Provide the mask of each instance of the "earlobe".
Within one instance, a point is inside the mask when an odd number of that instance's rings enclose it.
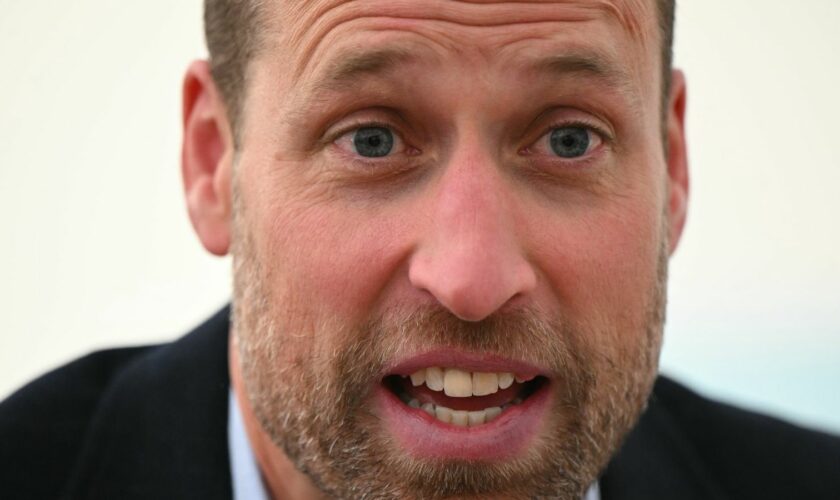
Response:
[[[672,81],[667,113],[667,136],[668,204],[669,240],[669,251],[672,255],[680,240],[686,220],[689,188],[689,180],[687,150],[687,144],[685,132],[685,122],[687,91],[685,77],[681,71],[675,69],[672,73]]]
[[[204,247],[215,255],[226,255],[230,246],[231,222],[231,176],[234,150],[231,130],[225,105],[213,81],[208,61],[196,61],[191,64],[186,73],[183,85],[183,124],[182,175],[187,206],[192,225]]]

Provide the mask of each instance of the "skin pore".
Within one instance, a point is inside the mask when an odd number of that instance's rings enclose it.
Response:
[[[652,0],[507,2],[319,1],[270,3],[264,46],[251,64],[239,145],[235,151],[226,111],[204,63],[194,63],[185,80],[184,178],[191,219],[202,242],[213,253],[234,255],[234,312],[230,356],[231,381],[266,484],[275,498],[422,498],[445,497],[508,498],[578,498],[597,476],[641,412],[656,374],[664,314],[667,257],[676,246],[685,218],[687,180],[683,123],[686,86],[677,72],[662,124],[658,33]],[[546,411],[533,418],[539,423],[511,449],[478,459],[428,457],[383,400],[382,381],[399,362],[434,349],[494,356],[533,364],[545,378]],[[557,154],[551,137],[558,130],[585,134],[585,152],[570,159]],[[361,155],[355,133],[376,130],[394,143],[382,157]]]

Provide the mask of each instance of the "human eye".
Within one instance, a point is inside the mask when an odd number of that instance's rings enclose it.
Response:
[[[555,126],[539,138],[533,145],[526,149],[526,153],[534,153],[551,156],[565,160],[574,160],[583,159],[599,149],[604,141],[602,134],[589,125],[581,123],[574,123]]]
[[[405,146],[400,136],[388,126],[377,124],[362,124],[344,132],[334,141],[337,147],[346,153],[359,157],[370,159],[381,158],[404,152]]]

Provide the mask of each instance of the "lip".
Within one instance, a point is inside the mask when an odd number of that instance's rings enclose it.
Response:
[[[411,408],[400,400],[394,392],[380,382],[374,395],[374,400],[385,427],[395,439],[396,443],[412,457],[423,459],[458,459],[489,462],[507,460],[521,456],[533,442],[544,426],[552,398],[551,379],[521,403],[509,407],[500,415],[490,422],[474,427],[461,427],[440,421],[420,409]],[[509,372],[526,379],[547,375],[546,371],[528,363],[503,358],[499,356],[467,353],[442,349],[424,353],[399,362],[388,368],[382,377],[392,375],[406,376],[420,369],[432,366],[451,367],[476,372]]]
[[[474,372],[507,372],[512,373],[516,376],[525,379],[530,379],[540,375],[550,377],[547,370],[526,362],[504,358],[493,354],[479,354],[448,349],[437,349],[414,356],[398,362],[386,368],[381,377],[392,375],[408,376],[421,369],[431,367],[457,368],[462,370]]]
[[[521,456],[542,429],[551,398],[551,392],[547,384],[520,404],[511,406],[491,422],[475,427],[460,427],[442,422],[419,409],[412,408],[403,403],[393,392],[380,384],[375,395],[376,402],[385,424],[400,445],[413,457],[429,459],[456,459],[490,461],[501,461]]]

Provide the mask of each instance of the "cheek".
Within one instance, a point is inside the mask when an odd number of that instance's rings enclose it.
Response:
[[[397,217],[388,216],[369,210],[354,208],[341,203],[307,203],[276,204],[262,221],[262,247],[271,286],[289,301],[321,322],[326,318],[339,320],[345,327],[367,319],[389,281],[399,274],[395,271],[404,261],[407,245],[400,245],[405,224]]]
[[[566,214],[545,217],[543,226],[535,233],[534,256],[535,264],[544,275],[552,301],[559,306],[562,315],[587,326],[586,335],[610,335],[610,331],[619,334],[618,343],[632,343],[645,332],[658,278],[658,260],[663,239],[661,211],[652,203],[648,205],[635,204],[613,205],[574,216]]]

